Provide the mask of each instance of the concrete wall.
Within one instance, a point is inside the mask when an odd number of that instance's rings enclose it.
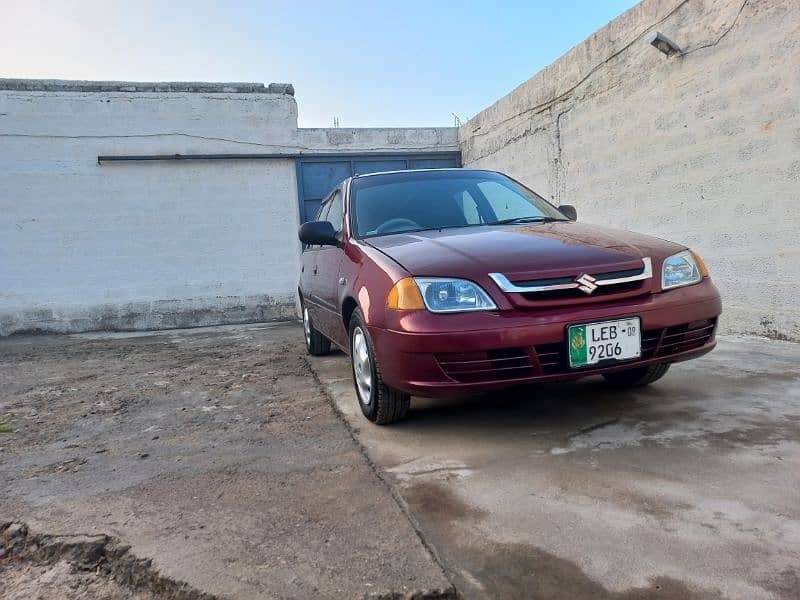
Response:
[[[97,329],[152,329],[294,318],[299,259],[297,190],[295,160],[289,156],[305,151],[338,152],[366,149],[458,150],[456,130],[297,130],[297,108],[291,86],[251,84],[76,82],[0,80],[0,335],[27,330],[70,332]],[[97,163],[98,155],[169,154],[268,153],[288,154],[287,158],[263,160]]]
[[[795,298],[800,275],[800,2],[795,0],[644,0],[460,128],[463,165],[499,169],[525,182],[556,202],[577,204],[581,220],[649,233],[687,244],[702,253],[724,298],[723,329],[800,340],[800,307]],[[658,29],[683,48],[683,56],[666,57],[647,43],[647,36]]]
[[[298,145],[302,148],[313,150],[322,150],[336,153],[341,151],[370,153],[411,151],[422,153],[427,152],[458,151],[458,129],[453,127],[444,128],[356,128],[352,129],[342,128],[331,129],[315,128],[299,129]]]

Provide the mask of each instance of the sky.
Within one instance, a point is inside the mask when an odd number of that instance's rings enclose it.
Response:
[[[330,127],[336,117],[340,127],[448,126],[453,124],[455,114],[464,122],[522,83],[634,4],[635,0],[467,1],[322,1],[234,0],[215,2],[203,0],[0,0],[0,77],[157,81],[215,81],[288,82],[294,84],[301,127]]]

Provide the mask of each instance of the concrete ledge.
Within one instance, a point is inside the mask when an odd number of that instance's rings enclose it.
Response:
[[[384,150],[418,152],[460,152],[458,140],[458,129],[454,127],[412,127],[410,128],[298,128],[298,139],[301,146],[340,152],[345,151],[379,151]]]
[[[285,94],[294,96],[294,89],[291,83],[271,83],[266,86],[262,83],[236,82],[147,82],[68,80],[40,79],[0,79],[0,90],[27,91],[80,92],[172,92],[207,93],[244,93]]]
[[[297,309],[293,298],[263,295],[194,298],[194,299],[148,301],[119,304],[107,304],[88,306],[46,306],[0,311],[0,337],[22,333],[77,333],[91,331],[133,331],[201,327],[219,325],[292,320],[297,318]]]

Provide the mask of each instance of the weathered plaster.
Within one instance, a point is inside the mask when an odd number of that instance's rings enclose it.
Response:
[[[800,186],[800,3],[792,0],[644,0],[459,128],[463,166],[492,168],[508,172],[557,202],[577,205],[581,220],[649,233],[681,242],[700,251],[724,297],[723,327],[728,332],[761,334],[800,340],[800,308],[794,298],[800,277],[800,204],[797,199]],[[667,57],[648,44],[647,36],[660,30],[684,49],[684,55]]]

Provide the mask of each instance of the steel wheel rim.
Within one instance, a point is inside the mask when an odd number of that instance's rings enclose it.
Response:
[[[302,315],[303,317],[303,324],[305,340],[306,344],[310,347],[311,343],[311,331],[310,320],[308,312],[308,309],[304,307]]]
[[[354,332],[351,356],[357,389],[360,401],[365,405],[369,405],[371,401],[372,377],[371,361],[366,336],[361,328],[357,327]]]

